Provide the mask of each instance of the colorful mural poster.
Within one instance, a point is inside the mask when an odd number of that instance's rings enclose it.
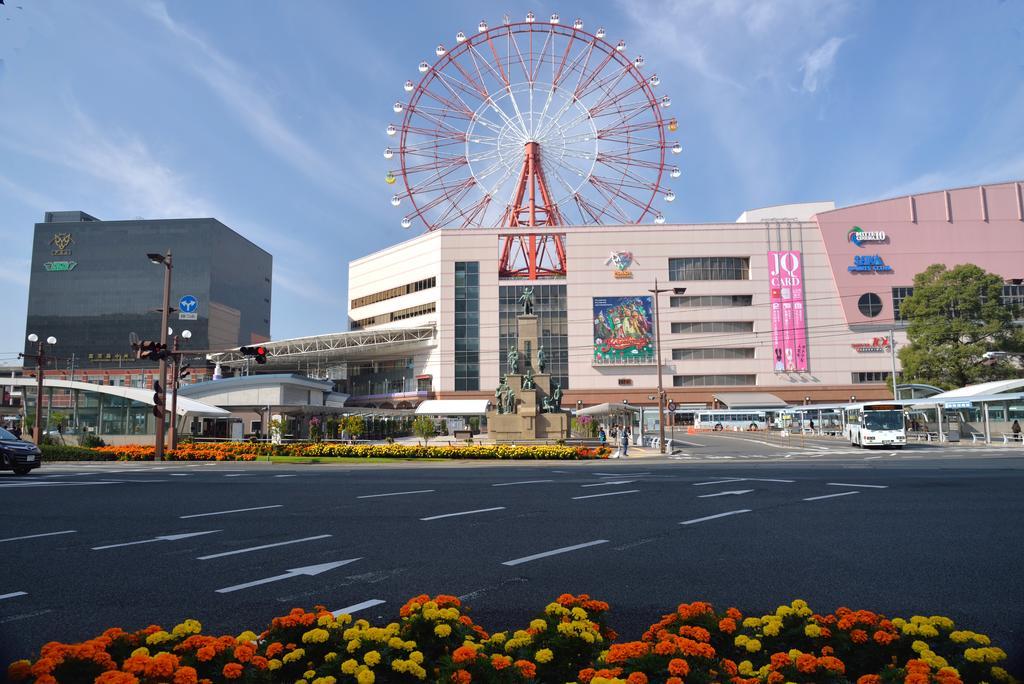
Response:
[[[653,302],[651,296],[636,296],[632,297],[593,297],[594,327],[594,363],[604,365],[648,363],[654,363],[655,355],[653,316],[652,312]]]
[[[802,276],[802,256],[798,250],[768,251],[773,358],[773,371],[778,372],[801,372],[809,370]]]

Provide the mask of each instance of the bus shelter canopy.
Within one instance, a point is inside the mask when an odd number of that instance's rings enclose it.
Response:
[[[740,409],[779,409],[788,407],[788,403],[771,393],[761,392],[737,392],[733,393],[719,393],[714,395],[715,399],[723,403],[729,410]]]

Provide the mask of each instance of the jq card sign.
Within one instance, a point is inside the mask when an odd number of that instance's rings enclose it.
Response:
[[[652,308],[653,304],[651,296],[637,296],[633,297],[615,297],[593,298],[594,323],[594,363],[602,365],[653,363],[655,356],[654,334]]]
[[[773,368],[775,372],[800,372],[809,370],[808,360],[802,274],[802,257],[800,251],[768,251],[773,358]]]

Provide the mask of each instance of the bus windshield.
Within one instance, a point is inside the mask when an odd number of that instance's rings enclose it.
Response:
[[[869,430],[901,430],[904,426],[902,412],[897,410],[888,410],[876,411],[866,410],[864,413],[864,427]]]

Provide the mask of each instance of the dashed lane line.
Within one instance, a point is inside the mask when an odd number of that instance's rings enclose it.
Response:
[[[637,493],[641,490],[623,490],[625,491],[609,492],[605,493],[581,496],[572,497],[573,500],[577,500],[611,496],[629,494],[633,493]]]
[[[385,600],[375,599],[371,599],[333,611],[332,612],[333,617],[337,617],[343,614],[348,614],[350,615],[359,611],[379,605],[384,604]]]
[[[867,488],[871,488],[884,489],[889,487],[885,485],[862,484],[842,483],[832,482],[828,482],[827,485],[830,486],[855,487]]]
[[[486,512],[490,512],[500,510],[505,510],[505,507],[496,507],[452,513],[444,514],[420,518],[421,521],[430,521],[445,518],[454,517]]]
[[[296,475],[294,474],[278,474],[273,476],[276,478],[281,478],[296,477]]]
[[[502,563],[502,565],[509,566],[515,566],[536,560],[577,550],[607,543],[610,540],[600,539],[589,542],[555,549],[508,561]]]
[[[552,480],[531,480],[529,481],[524,481],[508,482],[492,484],[491,486],[494,487],[512,486],[519,485],[531,484],[544,483],[549,483],[554,481]]]
[[[858,491],[848,491],[834,494],[811,497],[803,499],[805,501],[814,501],[857,494],[861,493]]]
[[[223,531],[221,530],[208,531],[170,535],[159,536],[154,538],[129,542],[92,547],[92,550],[102,550],[163,541],[177,541],[183,539],[215,533]]]
[[[701,482],[697,483],[693,483],[692,486],[700,486],[711,485],[726,484],[743,481],[743,478],[729,478],[729,479]]]
[[[719,518],[751,512],[751,509],[739,509],[722,513],[689,520],[680,522],[681,525],[688,525],[695,524]]]
[[[395,496],[434,492],[437,491],[432,489],[430,490],[418,490],[398,492],[393,492],[358,496],[357,499],[362,499]]]
[[[253,511],[270,509],[283,507],[284,506],[279,504],[277,505],[271,505],[256,507],[237,509],[233,509],[221,511],[187,515],[179,516],[180,519],[186,519],[204,517]]]
[[[1,539],[0,538],[0,543],[29,539],[52,536],[63,535],[78,532],[75,530],[66,530],[62,531],[44,533]]]
[[[197,557],[198,560],[206,560],[246,553],[271,548],[312,541],[330,537],[333,535],[327,534],[315,536],[275,543],[224,552]]]
[[[0,600],[4,600],[21,596],[27,595],[27,592],[21,591],[13,592],[5,594],[0,594]]]
[[[584,488],[591,487],[607,486],[610,485],[617,485],[630,484],[636,482],[636,480],[613,480],[611,481],[604,481],[596,483],[586,484],[580,486]]]

